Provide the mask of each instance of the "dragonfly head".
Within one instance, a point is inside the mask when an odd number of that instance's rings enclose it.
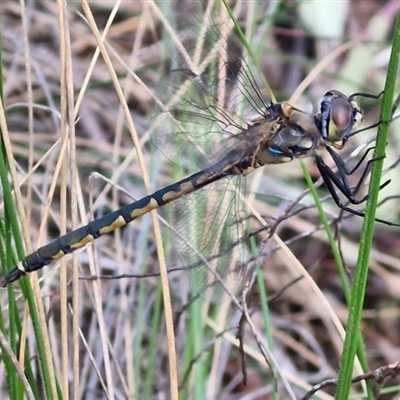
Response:
[[[354,99],[355,95],[347,96],[340,92],[335,90],[330,90],[323,96],[320,106],[320,132],[324,140],[331,142],[336,142],[345,140],[349,137],[350,133],[360,125],[363,119],[362,111],[358,104]]]

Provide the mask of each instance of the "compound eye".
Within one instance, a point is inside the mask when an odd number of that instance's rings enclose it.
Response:
[[[342,140],[346,136],[350,133],[355,123],[356,114],[353,111],[352,107],[346,99],[340,98],[334,98],[331,104],[329,125],[328,126],[328,139],[333,142]]]
[[[319,128],[321,135],[325,140],[332,141],[341,140],[336,138],[337,134],[336,130],[337,128],[336,123],[334,119],[334,115],[337,114],[340,109],[342,103],[348,104],[347,97],[339,91],[331,90],[326,92],[321,101],[320,106],[320,113],[318,119],[320,124]]]
[[[320,109],[320,114],[316,117],[317,125],[323,139],[332,142],[336,142],[341,141],[349,137],[350,133],[359,126],[363,119],[362,111],[357,102],[353,100],[354,96],[347,97],[342,93],[336,90],[329,90],[324,96],[321,102]]]

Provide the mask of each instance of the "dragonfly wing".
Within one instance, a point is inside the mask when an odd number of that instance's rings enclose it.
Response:
[[[191,290],[193,295],[200,295],[214,302],[220,302],[228,294],[232,295],[241,279],[245,265],[249,257],[247,250],[247,242],[244,213],[244,201],[239,193],[237,184],[242,181],[239,176],[232,179],[224,179],[186,196],[171,204],[169,210],[169,220],[172,226],[173,243],[189,276]]]
[[[185,56],[171,52],[175,58],[177,68],[170,73],[169,81],[160,96],[165,106],[152,122],[151,135],[152,143],[170,160],[178,165],[186,167],[185,159],[195,160],[197,167],[202,168],[208,166],[220,158],[220,150],[218,144],[245,131],[255,119],[264,117],[270,103],[268,95],[266,99],[259,87],[264,83],[254,75],[244,56],[243,46],[232,32],[225,28],[214,26],[205,30],[201,23],[197,28],[201,31],[203,47],[190,49],[190,42],[182,38],[186,52]],[[183,147],[186,157],[176,157],[177,150]],[[200,64],[193,61],[204,51]],[[188,32],[191,36],[196,27],[192,27]]]

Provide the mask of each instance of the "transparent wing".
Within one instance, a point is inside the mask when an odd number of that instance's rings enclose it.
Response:
[[[266,110],[270,103],[261,94],[259,85],[244,57],[242,44],[227,27],[222,28],[214,25],[205,30],[201,23],[198,28],[200,36],[191,50],[185,45],[185,54],[174,54],[177,68],[171,72],[168,91],[169,97],[164,108],[153,121],[151,132],[152,143],[170,160],[179,165],[187,167],[185,160],[190,159],[200,168],[210,165],[220,157],[222,146],[226,149],[227,144],[226,140],[245,131],[253,119],[265,116]],[[188,43],[183,33],[182,43]],[[194,27],[189,34],[193,36]],[[176,157],[176,153],[183,156]]]
[[[247,146],[255,147],[258,138],[248,132],[248,127],[255,118],[265,117],[269,103],[261,96],[258,84],[245,60],[241,45],[228,27],[221,29],[213,22],[204,29],[206,24],[203,20],[198,26],[192,25],[186,38],[184,33],[179,40],[184,44],[184,50],[172,51],[173,62],[167,100],[163,109],[152,121],[151,136],[153,144],[174,164],[184,167],[184,175],[192,174],[212,165],[229,154],[245,154]],[[226,293],[232,293],[243,275],[244,269],[250,257],[248,251],[245,224],[245,199],[244,182],[240,176],[229,179],[223,179],[171,203],[167,218],[171,228],[174,246],[183,264],[188,271],[193,294],[200,294],[214,301],[220,301]]]
[[[220,302],[228,295],[233,295],[243,275],[248,258],[246,231],[244,224],[244,202],[238,189],[239,178],[222,180],[173,202],[169,207],[168,218],[171,223],[174,246],[189,275],[191,291],[194,296],[200,295],[214,302]]]

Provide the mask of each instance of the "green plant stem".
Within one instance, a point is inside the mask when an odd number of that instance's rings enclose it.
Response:
[[[316,189],[314,185],[311,177],[303,161],[301,163],[302,169],[308,185],[317,207],[322,223],[327,234],[329,243],[332,251],[339,274],[343,291],[349,308],[351,301],[351,294],[346,272],[341,256],[328,220],[325,213]],[[357,347],[357,355],[364,372],[368,370],[368,362],[363,342],[363,338],[360,331],[357,331],[355,336],[351,337]],[[369,400],[373,400],[373,394],[371,385],[367,381],[367,394]]]
[[[350,390],[353,367],[356,350],[356,342],[352,339],[359,331],[362,310],[368,273],[368,267],[370,250],[372,242],[374,224],[380,184],[383,166],[383,160],[378,157],[384,157],[387,140],[389,124],[386,121],[391,121],[391,112],[399,60],[400,46],[400,14],[398,14],[392,45],[392,50],[388,68],[388,71],[382,103],[380,121],[384,121],[379,126],[374,157],[378,160],[372,164],[371,179],[369,192],[370,198],[368,199],[358,255],[358,261],[356,266],[350,302],[349,315],[347,323],[346,334],[340,367],[337,391],[335,398],[339,400],[348,399]]]

